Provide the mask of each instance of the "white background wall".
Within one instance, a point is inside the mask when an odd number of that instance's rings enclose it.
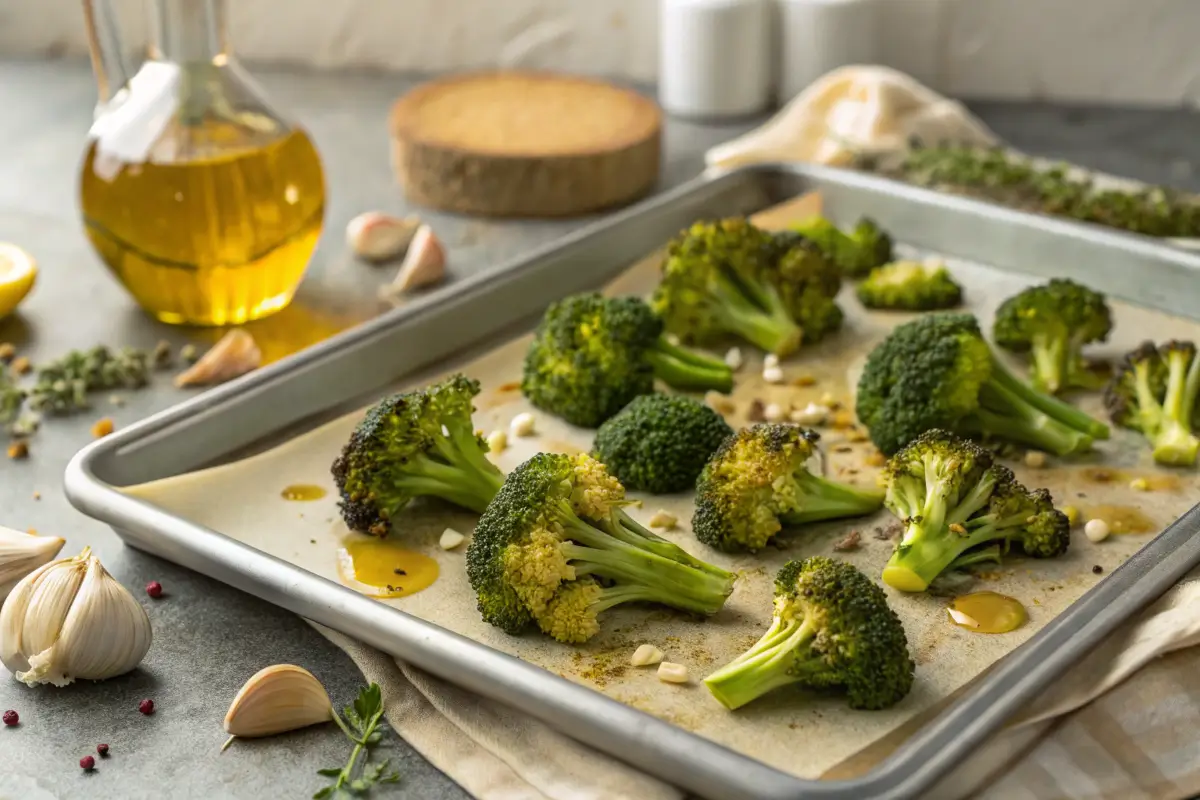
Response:
[[[973,98],[1036,99],[1155,105],[1200,105],[1200,0],[878,0],[884,36],[879,61],[910,73],[943,92]],[[520,64],[651,82],[656,74],[657,0],[228,0],[234,48],[247,60],[294,63],[324,68],[379,68],[403,71],[426,71],[495,66],[518,51],[527,54]],[[0,0],[0,56],[78,55],[86,51],[80,0]],[[130,39],[141,40],[145,31],[142,0],[114,0],[124,11]]]

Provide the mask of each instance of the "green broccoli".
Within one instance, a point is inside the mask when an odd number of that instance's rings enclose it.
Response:
[[[817,246],[805,238],[784,232],[775,236],[781,254],[776,261],[777,287],[785,306],[801,329],[801,344],[815,344],[840,327],[844,318],[844,313],[836,301],[842,282],[840,272],[833,262],[825,258]]]
[[[1194,432],[1193,422],[1200,413],[1196,403],[1200,383],[1200,359],[1192,342],[1170,341],[1158,347],[1148,340],[1126,355],[1106,389],[1105,402],[1112,421],[1119,426],[1141,432],[1153,447],[1153,458],[1157,463],[1176,466],[1190,466],[1196,463],[1200,442]]]
[[[813,475],[805,464],[816,451],[817,434],[791,425],[772,423],[760,423],[728,437],[705,467],[697,483],[696,507],[693,518],[693,531],[699,540],[715,548],[729,552],[761,550],[784,526],[797,526],[812,522],[872,514],[882,506],[883,492],[866,490]]]
[[[898,261],[874,269],[856,289],[859,300],[868,308],[913,311],[926,311],[958,307],[962,300],[962,288],[950,275],[944,266],[929,266],[913,261]]]
[[[482,512],[502,485],[503,473],[487,459],[488,444],[476,434],[472,423],[473,399],[480,391],[479,382],[457,374],[440,383],[418,390],[392,395],[369,409],[332,465],[332,473],[341,496],[341,514],[349,529],[378,536],[386,536],[396,515],[416,496],[436,497],[476,512]]]
[[[671,344],[663,335],[662,324],[646,303],[635,297],[607,298],[595,292],[568,297],[549,306],[527,350],[521,386],[526,397],[536,406],[581,427],[595,427],[619,411],[635,397],[653,392],[655,376],[677,389],[731,391],[732,371],[724,362]]]
[[[1106,376],[1086,363],[1081,351],[1084,345],[1106,340],[1113,326],[1112,314],[1104,295],[1067,279],[1053,279],[1046,284],[1028,288],[1005,300],[998,308],[993,327],[993,338],[998,346],[1016,353],[1029,353],[1031,360],[1031,382],[1039,390],[1054,394],[1069,388],[1096,389],[1104,385]]]
[[[780,291],[776,265],[781,255],[779,243],[773,235],[759,229],[745,219],[729,219],[710,223],[698,222],[675,238],[669,245],[662,266],[662,280],[652,299],[653,309],[663,320],[667,329],[689,343],[706,343],[730,336],[741,338],[767,351],[783,356],[792,353],[801,343],[802,331]]]
[[[880,229],[875,222],[867,218],[861,219],[848,235],[824,217],[815,217],[803,222],[792,225],[790,230],[811,240],[828,260],[832,262],[845,277],[854,278],[865,277],[871,270],[893,261],[893,243],[890,236]]]
[[[886,455],[891,455],[929,429],[942,428],[967,436],[1003,438],[1061,456],[1088,450],[1095,439],[1106,439],[1110,435],[1108,427],[1058,399],[1035,390],[1018,380],[999,362],[981,334],[974,315],[938,311],[900,325],[870,353],[858,384],[856,403],[857,417],[869,430],[872,441]]]
[[[514,469],[479,521],[466,554],[468,580],[477,594],[478,608],[484,620],[516,636],[534,623],[550,637],[565,643],[585,642],[600,631],[598,616],[607,609],[625,602],[650,602],[709,616],[722,608],[733,587],[735,575],[697,559],[635,522],[622,510],[626,502],[623,486],[592,456],[541,453]]]
[[[940,573],[996,557],[996,552],[986,549],[993,544],[1018,544],[1027,555],[1039,558],[1056,557],[1068,550],[1070,525],[1065,514],[1055,509],[1047,490],[1030,491],[1020,484],[1008,468],[995,462],[991,452],[951,433],[935,429],[924,433],[889,459],[884,474],[887,490],[885,504],[907,526],[881,577],[886,584],[904,592],[923,592]]]
[[[820,556],[787,563],[776,576],[772,623],[763,637],[747,651],[703,680],[716,699],[729,709],[736,709],[780,687],[795,685],[816,690],[838,689],[844,692],[851,708],[866,710],[886,709],[903,699],[912,687],[915,665],[909,653],[907,638],[899,618],[889,606],[884,591],[851,564]]]
[[[619,413],[601,425],[596,435],[594,446],[596,456],[625,487],[658,495],[691,490],[706,462],[733,430],[717,412],[697,400],[688,397],[653,394],[637,397]]]

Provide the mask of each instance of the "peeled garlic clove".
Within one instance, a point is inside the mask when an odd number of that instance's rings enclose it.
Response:
[[[385,261],[396,257],[408,251],[418,231],[422,226],[420,219],[414,216],[399,218],[380,212],[366,212],[352,219],[347,227],[347,244],[357,256],[369,261]]]
[[[58,554],[65,542],[62,538],[36,535],[0,527],[0,604],[4,600],[20,580],[36,569],[51,561]]]
[[[79,556],[52,561],[19,581],[0,611],[0,661],[16,678],[31,686],[46,683],[64,687],[77,679],[102,680],[127,673],[138,666],[151,646],[152,632],[148,616],[136,599],[104,569],[97,557],[87,547]]]
[[[262,357],[261,351],[253,337],[242,329],[235,329],[230,331],[223,337],[193,365],[174,379],[175,387],[210,386],[226,382],[256,369],[261,365]]]
[[[331,701],[324,687],[311,673],[295,665],[275,665],[263,669],[250,678],[235,697],[225,717],[224,728],[231,736],[247,738],[270,736],[329,721],[333,713]]]
[[[413,290],[431,285],[439,282],[444,278],[446,261],[444,248],[428,225],[422,225],[417,232],[393,281],[381,289],[381,296],[385,299],[396,299]]]

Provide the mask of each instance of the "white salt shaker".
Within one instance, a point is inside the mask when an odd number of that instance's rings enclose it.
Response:
[[[875,64],[879,57],[877,41],[880,9],[876,0],[775,0],[778,7],[779,46],[778,71],[775,80],[781,103],[785,103],[818,78],[838,67]]]
[[[660,38],[658,98],[663,110],[674,116],[707,119],[744,117],[764,112],[770,105],[773,63],[770,30],[771,0],[660,0]]]

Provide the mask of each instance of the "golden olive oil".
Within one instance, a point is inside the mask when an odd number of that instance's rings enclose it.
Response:
[[[270,141],[240,137],[226,122],[206,122],[188,129],[188,137],[175,148],[188,156],[123,164],[96,141],[88,147],[81,179],[81,202],[87,235],[105,263],[142,306],[161,321],[174,324],[223,325],[238,324],[266,316],[285,307],[294,295],[318,240],[323,224],[325,189],[320,158],[307,134],[294,129]]]

